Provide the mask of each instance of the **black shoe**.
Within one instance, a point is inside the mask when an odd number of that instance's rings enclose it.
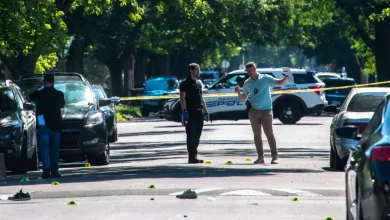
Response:
[[[43,171],[43,173],[41,177],[43,178],[41,179],[48,179],[50,176],[50,171]]]
[[[188,162],[189,163],[191,164],[204,163],[204,161],[199,159],[195,159],[197,158],[193,159],[189,159]]]
[[[30,200],[31,198],[30,194],[28,192],[24,193],[22,190],[22,188],[19,192],[14,194],[13,196],[7,198],[9,199],[7,200],[18,201]]]
[[[61,178],[62,176],[57,172],[52,172],[51,174],[51,178]]]

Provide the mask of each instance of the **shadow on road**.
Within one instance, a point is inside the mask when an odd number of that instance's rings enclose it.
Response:
[[[204,152],[200,152],[200,157],[205,158],[221,157],[228,158],[232,158],[243,157],[242,162],[233,161],[234,165],[230,167],[228,165],[219,168],[204,164],[199,164],[195,165],[187,164],[187,152],[185,142],[146,142],[116,143],[111,146],[111,164],[127,163],[120,166],[94,166],[91,168],[84,168],[84,162],[78,163],[61,163],[61,168],[73,168],[60,170],[64,177],[60,181],[64,183],[79,182],[88,182],[107,181],[121,179],[150,178],[194,178],[256,176],[283,175],[283,173],[310,173],[327,172],[323,170],[319,170],[298,168],[282,168],[260,165],[253,165],[253,162],[244,162],[244,158],[256,155],[255,149],[240,149],[238,145],[253,145],[253,141],[242,140],[228,141],[201,141],[203,145],[211,145],[232,144],[237,146],[233,148],[217,149],[209,149]],[[297,158],[319,158],[324,160],[329,158],[329,151],[325,150],[308,148],[279,148],[279,158],[282,160],[286,158],[296,159]],[[7,177],[8,185],[18,185],[41,184],[53,181],[53,179],[45,180],[40,179],[41,172],[31,172],[23,176],[17,175]],[[164,165],[152,166],[138,166],[136,162],[145,161],[154,161],[156,160],[168,160]],[[29,177],[32,182],[24,183],[20,183],[19,180],[24,177]],[[269,160],[270,151],[268,147],[265,147],[266,156]],[[208,175],[202,174],[203,169],[208,168]],[[169,162],[169,159],[182,159],[182,162],[176,160]]]
[[[174,134],[185,133],[185,131],[184,126],[182,130],[175,130],[157,131],[141,132],[123,133],[118,134],[118,137],[124,137],[137,136],[141,136],[158,135],[163,135]],[[206,128],[202,130],[205,131],[212,131],[216,129]]]
[[[241,165],[246,167],[244,168],[224,168],[209,167],[206,165],[201,165],[179,164],[181,165],[175,164],[163,166],[135,167],[130,166],[112,167],[107,166],[88,168],[78,168],[61,171],[63,177],[59,181],[62,183],[68,183],[91,182],[130,179],[141,179],[176,178],[199,178],[222,177],[235,177],[258,176],[265,176],[276,175],[286,173],[315,173],[324,172],[324,171],[305,169],[298,169],[276,168],[260,165],[254,165],[246,163],[236,164],[234,166]],[[8,181],[7,186],[30,185],[49,183],[56,180],[52,179],[48,179],[46,180],[40,179],[40,172],[33,172],[22,177],[18,176],[11,176]],[[22,183],[18,181],[24,177],[29,177],[30,182]],[[203,174],[203,169],[207,169],[207,175]],[[249,165],[257,167],[252,168],[248,168]]]

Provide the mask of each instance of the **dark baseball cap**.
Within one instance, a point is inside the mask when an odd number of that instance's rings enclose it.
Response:
[[[44,79],[42,79],[46,82],[54,82],[54,75],[52,74],[44,74]]]

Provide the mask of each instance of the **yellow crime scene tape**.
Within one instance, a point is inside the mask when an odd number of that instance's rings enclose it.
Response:
[[[302,93],[311,92],[322,91],[326,91],[340,89],[356,88],[361,87],[373,86],[377,85],[390,84],[390,81],[382,81],[384,82],[379,82],[363,84],[353,85],[349,86],[331,87],[326,88],[308,89],[299,89],[289,90],[288,88],[284,90],[271,91],[271,94],[281,94]],[[153,96],[142,96],[124,97],[120,97],[120,99],[124,101],[133,100],[141,100],[162,99],[171,99],[180,98],[179,94],[175,95],[171,95]],[[216,94],[203,94],[203,97],[228,97],[237,96],[237,93],[220,93]]]

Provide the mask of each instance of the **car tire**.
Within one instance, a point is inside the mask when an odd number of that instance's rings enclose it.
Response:
[[[89,155],[88,158],[88,162],[95,166],[108,165],[110,161],[110,150],[109,143],[107,140],[107,143],[106,150],[100,154],[98,155]]]
[[[148,110],[142,109],[141,110],[142,117],[149,117],[149,113],[150,113]]]
[[[115,128],[113,133],[109,138],[109,142],[112,142],[110,143],[115,142],[118,140],[117,128]]]
[[[330,148],[330,168],[334,169],[335,167],[335,158],[336,156],[332,146]]]
[[[356,220],[362,220],[364,219],[363,214],[362,206],[361,201],[361,197],[360,188],[359,185],[357,189],[356,208]]]
[[[280,121],[284,124],[294,124],[300,120],[303,116],[303,111],[301,107],[298,103],[294,102],[287,102],[280,104],[278,117]]]
[[[181,105],[179,101],[174,108],[172,114],[173,121],[181,123],[182,121],[182,117],[181,112],[182,114]]]
[[[28,170],[27,150],[27,136],[25,135],[23,136],[21,152],[21,157],[19,161],[15,163],[13,167],[12,168],[12,173],[15,174],[26,174]]]
[[[30,171],[38,171],[39,169],[39,164],[38,157],[37,148],[36,146],[34,152],[32,156],[28,161],[28,167]]]
[[[340,158],[337,152],[337,151],[338,150],[334,151],[334,169],[339,171],[343,171],[346,165],[347,160],[343,159]]]

